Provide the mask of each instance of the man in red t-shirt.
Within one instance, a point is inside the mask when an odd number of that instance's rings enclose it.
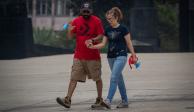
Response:
[[[59,104],[67,108],[71,108],[71,98],[74,91],[78,82],[85,82],[87,77],[96,81],[98,97],[96,99],[96,103],[91,106],[92,108],[102,106],[106,107],[105,103],[103,102],[102,93],[102,88],[101,69],[101,65],[100,54],[99,50],[95,49],[90,49],[85,45],[91,45],[88,43],[97,44],[99,39],[103,36],[104,32],[104,30],[100,19],[92,14],[92,10],[90,4],[88,3],[84,3],[80,11],[80,16],[76,18],[69,24],[68,29],[68,37],[70,38],[75,37],[76,41],[76,46],[74,56],[73,64],[71,73],[71,77],[68,90],[67,96],[64,98],[59,98],[59,96],[56,100]]]

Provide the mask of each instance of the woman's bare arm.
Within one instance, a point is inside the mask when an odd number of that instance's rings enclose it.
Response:
[[[93,49],[100,49],[104,47],[106,45],[107,41],[108,41],[106,36],[103,36],[103,39],[101,43],[94,45],[92,44],[88,45],[88,48]]]

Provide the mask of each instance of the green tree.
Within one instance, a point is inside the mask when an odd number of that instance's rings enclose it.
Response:
[[[179,12],[177,2],[178,4],[178,0],[170,0],[172,1],[163,0],[163,2],[160,0],[156,0],[155,2],[157,10],[158,10],[158,21],[159,19],[158,25],[158,29],[159,37],[161,41],[161,49],[164,51],[178,51],[179,49],[179,27],[178,14]]]

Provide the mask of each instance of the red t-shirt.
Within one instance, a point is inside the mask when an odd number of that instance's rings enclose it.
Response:
[[[104,30],[100,19],[97,17],[92,15],[89,19],[90,20],[86,20],[81,16],[80,16],[74,19],[71,24],[76,27],[71,32],[76,34],[76,46],[74,56],[74,58],[88,60],[99,60],[100,58],[100,53],[98,49],[90,49],[85,45],[85,41],[89,39],[94,38],[98,35],[100,34],[104,34]]]

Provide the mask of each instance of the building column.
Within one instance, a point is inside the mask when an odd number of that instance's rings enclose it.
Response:
[[[52,1],[51,5],[52,3],[51,10],[51,28],[54,29],[55,21],[55,5],[56,7],[55,2],[56,4],[55,0],[52,0]]]
[[[32,3],[32,16],[33,28],[37,27],[36,26],[36,2],[37,4],[36,0],[33,0]]]

